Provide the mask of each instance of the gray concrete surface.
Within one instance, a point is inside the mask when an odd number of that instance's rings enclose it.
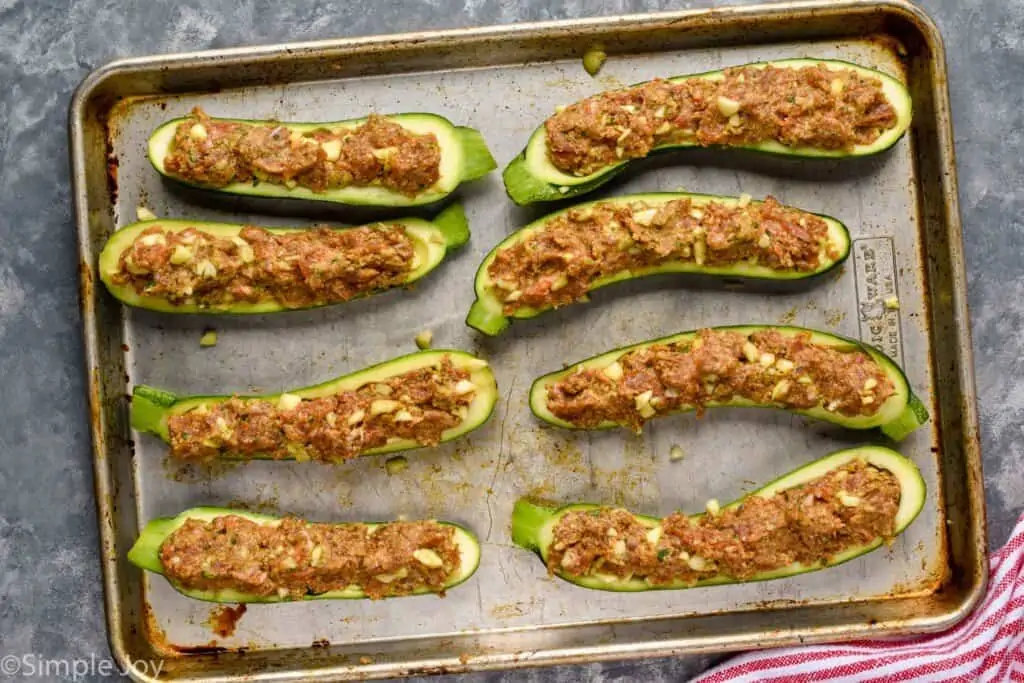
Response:
[[[715,3],[645,0],[369,0],[357,2],[218,0],[137,3],[126,0],[0,0],[0,382],[5,394],[0,419],[0,655],[100,659],[108,657],[98,562],[79,327],[74,230],[69,196],[65,120],[71,90],[92,69],[114,58],[185,50],[378,33],[705,6]],[[928,0],[921,2],[943,29],[948,49],[982,421],[991,544],[1001,544],[1024,505],[1024,337],[1024,189],[1024,112],[1019,95],[1024,87],[1024,0]],[[461,681],[684,680],[707,664],[707,658],[690,658],[466,676]],[[107,680],[105,676],[90,674],[79,680]]]

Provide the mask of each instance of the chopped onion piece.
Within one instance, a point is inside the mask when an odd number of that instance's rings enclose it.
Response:
[[[284,393],[279,396],[277,404],[278,409],[284,411],[289,411],[293,410],[299,406],[302,400],[300,396],[294,394]]]
[[[413,552],[413,557],[419,562],[425,566],[431,568],[440,568],[444,565],[442,558],[434,550],[426,548],[419,548]]]
[[[136,216],[138,221],[148,221],[157,219],[157,215],[151,210],[147,207],[141,205],[136,208]]]
[[[370,409],[370,415],[373,416],[394,412],[400,409],[402,405],[400,402],[388,399],[379,399],[371,402]]]
[[[741,104],[739,101],[723,96],[719,96],[717,99],[717,105],[720,112],[724,117],[728,118],[734,116],[740,109]]]

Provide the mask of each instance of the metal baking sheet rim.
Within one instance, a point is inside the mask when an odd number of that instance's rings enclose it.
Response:
[[[938,29],[923,11],[905,0],[827,2],[815,0],[750,6],[450,30],[299,43],[120,60],[94,70],[81,82],[71,101],[69,121],[71,163],[81,271],[81,298],[97,505],[108,630],[113,656],[136,680],[155,680],[149,673],[136,667],[123,637],[117,558],[115,493],[107,456],[107,410],[120,410],[121,397],[103,397],[100,374],[100,337],[95,304],[96,271],[89,233],[93,208],[88,198],[85,129],[90,101],[108,78],[131,73],[212,64],[223,66],[279,58],[370,51],[392,47],[443,43],[454,46],[477,40],[517,40],[592,30],[699,25],[713,20],[719,24],[773,18],[813,20],[817,14],[831,12],[889,12],[911,22],[921,32],[931,54],[929,64],[941,176],[940,182],[953,285],[950,304],[957,337],[958,381],[964,397],[959,405],[971,527],[970,566],[964,568],[971,586],[952,609],[936,617],[901,619],[856,625],[790,627],[760,634],[678,637],[638,644],[632,643],[421,659],[414,665],[394,663],[325,666],[289,673],[247,674],[246,678],[283,680],[313,675],[322,680],[450,672],[575,663],[754,648],[901,633],[941,630],[966,617],[984,594],[987,577],[984,506],[972,350],[967,306],[965,273],[944,50]]]

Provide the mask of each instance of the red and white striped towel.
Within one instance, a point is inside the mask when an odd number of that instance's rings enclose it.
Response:
[[[1024,518],[1023,514],[1006,545],[991,556],[988,592],[983,601],[967,619],[943,633],[880,641],[862,641],[843,644],[795,647],[747,653],[736,657],[694,679],[691,683],[801,683],[815,681],[848,681],[890,683],[911,681],[923,683],[961,681],[965,683],[1015,681],[1024,682]]]

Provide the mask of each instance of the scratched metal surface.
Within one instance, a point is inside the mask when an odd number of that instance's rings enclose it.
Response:
[[[305,646],[318,639],[344,643],[501,629],[749,609],[769,602],[862,600],[925,590],[945,571],[938,502],[932,495],[920,517],[892,547],[826,572],[766,583],[635,595],[586,592],[547,578],[537,557],[510,545],[510,509],[519,495],[620,504],[645,513],[700,509],[708,498],[731,499],[810,460],[863,438],[775,412],[729,410],[655,421],[641,438],[624,432],[577,435],[540,426],[526,407],[527,388],[535,376],[577,359],[635,341],[701,326],[752,322],[801,324],[875,341],[904,363],[912,385],[923,397],[931,394],[921,258],[908,139],[887,155],[848,166],[829,162],[777,172],[770,161],[747,166],[729,155],[702,155],[652,167],[615,186],[614,192],[684,189],[719,194],[773,195],[785,203],[836,216],[848,225],[856,241],[852,263],[806,292],[780,294],[687,288],[684,281],[665,279],[621,286],[595,294],[593,302],[520,324],[499,339],[483,340],[463,325],[477,264],[493,244],[535,214],[506,202],[497,172],[463,194],[473,233],[470,244],[417,287],[321,311],[260,318],[178,318],[130,311],[124,319],[129,379],[185,393],[270,391],[309,384],[412,350],[415,333],[432,328],[436,346],[477,350],[494,364],[502,397],[494,417],[483,429],[456,443],[408,454],[410,467],[397,477],[386,474],[383,458],[366,458],[340,466],[258,463],[200,468],[170,464],[163,442],[135,434],[137,502],[142,520],[202,504],[231,504],[328,520],[442,517],[470,525],[485,544],[476,578],[439,601],[436,597],[251,607],[232,638],[218,638],[219,645],[258,648]],[[898,59],[878,42],[830,42],[625,56],[610,60],[595,81],[575,61],[279,86],[134,102],[115,125],[113,149],[119,164],[118,225],[130,224],[140,203],[166,216],[299,225],[301,220],[233,213],[199,205],[158,178],[145,159],[144,139],[159,122],[201,104],[213,116],[334,121],[367,112],[434,111],[482,130],[502,166],[518,152],[533,127],[560,105],[599,90],[663,75],[703,71],[725,65],[804,55],[841,58],[900,74]],[[172,645],[188,647],[210,643],[209,605],[179,596],[161,577],[145,576],[152,617]],[[932,430],[926,427],[900,446],[922,469],[929,492],[939,489]],[[209,325],[220,331],[216,348],[199,349],[198,334]],[[898,291],[901,309],[886,313],[880,300]],[[678,443],[686,454],[681,462],[668,461],[669,448]]]

